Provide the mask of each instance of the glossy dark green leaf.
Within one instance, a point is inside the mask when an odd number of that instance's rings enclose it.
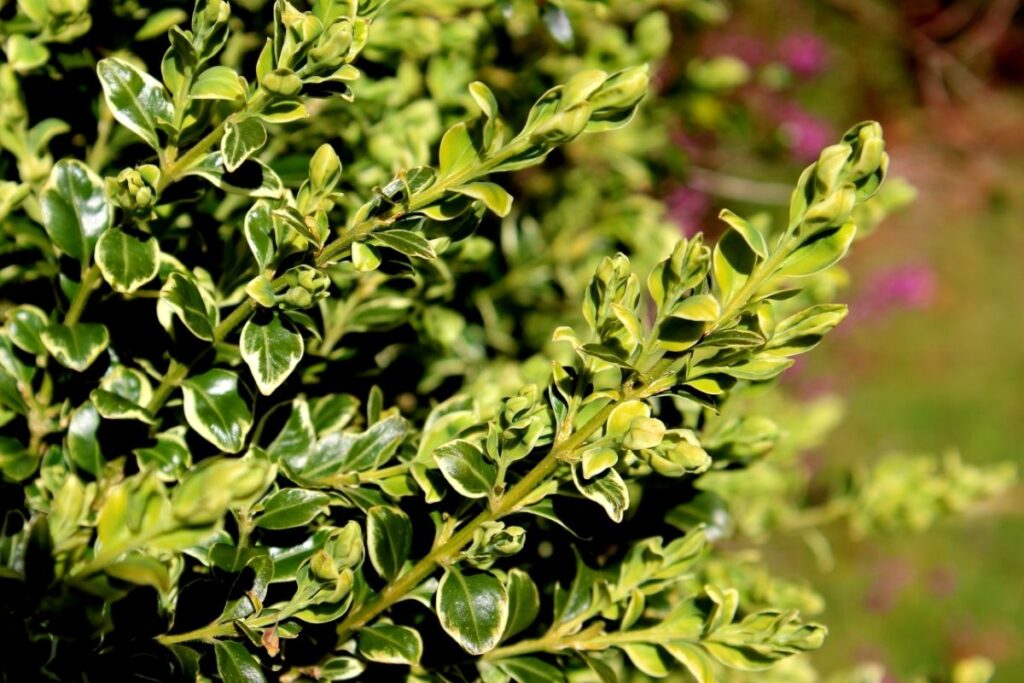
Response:
[[[463,496],[469,498],[482,498],[490,494],[496,482],[497,472],[496,467],[485,459],[483,452],[475,445],[463,440],[457,440],[439,447],[434,453],[434,459],[448,483]]]
[[[359,653],[369,661],[386,664],[418,664],[423,650],[423,644],[419,633],[412,628],[390,624],[377,624],[372,626],[364,627],[358,631],[358,641]]]
[[[252,415],[248,404],[239,393],[237,374],[223,369],[212,369],[203,374],[186,380],[182,386],[184,398],[184,410],[189,426],[205,439],[223,451],[230,453],[240,452],[244,447],[246,437],[252,425]]]
[[[508,596],[502,583],[488,573],[465,575],[453,567],[446,571],[438,586],[435,601],[435,609],[442,627],[462,648],[472,655],[480,655],[496,647],[505,628],[508,616]]]
[[[343,681],[355,679],[361,675],[365,669],[365,665],[357,659],[353,657],[334,657],[325,661],[319,668],[320,681]]]
[[[263,511],[255,519],[256,526],[268,529],[281,529],[292,528],[306,525],[327,509],[331,498],[326,493],[296,488],[285,488],[274,493],[262,502]]]
[[[537,617],[540,607],[540,596],[536,585],[527,572],[517,568],[512,568],[508,573],[505,584],[509,602],[509,613],[506,625],[502,637],[503,641],[519,633],[529,627]]]
[[[97,432],[99,428],[100,418],[97,410],[90,402],[86,402],[77,408],[71,415],[68,427],[66,446],[68,456],[75,465],[94,476],[99,476],[104,463],[97,437]]]
[[[214,645],[218,673],[224,683],[265,683],[266,679],[258,661],[243,645],[237,642],[226,640],[219,640]]]
[[[62,365],[78,372],[83,372],[105,351],[109,343],[109,334],[105,325],[93,323],[77,323],[73,325],[53,324],[44,329],[41,335],[42,342],[51,355]]]
[[[373,567],[385,580],[392,581],[398,576],[410,553],[412,540],[412,526],[409,517],[400,508],[388,506],[375,506],[370,508],[367,514],[367,549]]]
[[[180,272],[173,272],[168,278],[161,291],[161,297],[177,315],[184,325],[196,336],[207,341],[213,341],[215,329],[219,323],[219,311],[211,296],[197,284],[191,276]]]
[[[139,463],[140,469],[152,468],[160,474],[162,478],[171,480],[180,478],[191,464],[191,453],[185,439],[186,427],[178,426],[155,435],[155,444],[137,449],[134,452]]]
[[[136,134],[155,150],[162,150],[157,133],[163,123],[173,121],[173,106],[167,93],[162,84],[127,61],[114,57],[99,60],[97,67],[97,72],[108,105],[117,121]]]
[[[71,159],[62,159],[55,164],[48,180],[41,193],[40,202],[46,232],[60,250],[69,256],[81,262],[91,259],[93,250],[100,237],[110,226],[112,219],[112,208],[105,194],[102,182],[98,176],[82,162]]]
[[[260,392],[265,395],[270,395],[284,382],[297,366],[304,353],[303,337],[277,311],[266,317],[256,316],[249,319],[243,327],[240,338],[240,349],[242,357],[249,368]]]
[[[102,389],[94,389],[90,394],[90,399],[104,419],[138,420],[150,424],[154,423],[154,418],[144,407],[133,401],[113,392]]]
[[[13,344],[27,353],[41,355],[46,353],[46,349],[40,337],[44,329],[49,326],[49,320],[45,313],[37,307],[30,305],[22,305],[10,309],[7,313],[6,333]]]
[[[98,240],[95,249],[95,260],[106,282],[116,291],[124,293],[133,292],[156,277],[159,269],[159,245],[153,236],[130,234],[116,227],[105,231]]]
[[[267,133],[262,123],[257,118],[247,118],[238,123],[229,119],[221,145],[221,151],[225,167],[229,172],[235,171],[247,159],[262,148],[267,139]]]

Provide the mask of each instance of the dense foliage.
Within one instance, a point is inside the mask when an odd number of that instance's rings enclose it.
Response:
[[[208,680],[483,679],[491,683],[681,675],[711,680],[815,680],[801,653],[822,645],[821,600],[805,583],[773,577],[752,549],[778,531],[803,531],[843,518],[855,534],[916,530],[1004,489],[1013,472],[924,457],[893,456],[823,491],[795,464],[833,422],[827,405],[803,406],[770,390],[773,381],[844,319],[837,261],[909,193],[904,185],[882,185],[888,164],[880,126],[861,122],[824,150],[796,181],[786,218],[724,211],[714,239],[683,235],[667,217],[659,179],[685,170],[686,155],[671,139],[674,124],[710,127],[749,74],[735,59],[695,57],[676,70],[660,66],[679,41],[724,16],[715,0],[504,1],[316,0],[308,10],[284,2],[201,0],[193,11],[126,1],[90,8],[85,0],[21,0],[0,21],[6,63],[0,66],[0,295],[4,324],[0,348],[0,471],[3,475],[1,662],[9,680]]]

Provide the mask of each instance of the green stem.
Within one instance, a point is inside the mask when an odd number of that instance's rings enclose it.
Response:
[[[358,239],[371,233],[380,226],[389,225],[404,216],[431,205],[444,197],[453,187],[457,187],[472,179],[485,175],[507,159],[521,152],[519,144],[510,144],[498,154],[491,158],[469,167],[456,174],[437,179],[433,184],[421,193],[409,198],[408,206],[399,209],[397,207],[383,216],[362,221],[327,245],[317,256],[315,262],[317,267],[323,267],[336,259]]]
[[[476,530],[485,523],[497,520],[515,511],[518,505],[554,472],[562,460],[577,449],[593,434],[602,427],[617,403],[612,402],[594,416],[570,437],[554,446],[543,459],[510,489],[443,543],[435,547],[410,570],[385,587],[373,598],[348,615],[338,628],[339,642],[343,642],[362,627],[411,591],[429,576],[438,566],[450,563],[465,546],[470,543]]]
[[[164,168],[156,188],[159,193],[178,180],[205,154],[216,144],[220,142],[229,121],[236,121],[262,108],[268,98],[262,90],[256,93],[243,109],[227,117],[221,123],[186,152]]]
[[[83,270],[82,280],[65,316],[64,324],[68,326],[75,325],[79,320],[82,314],[94,287],[101,275],[98,266],[93,265]]]
[[[613,646],[630,643],[673,642],[684,641],[694,644],[699,643],[699,638],[695,638],[692,630],[674,632],[664,628],[651,628],[600,634],[591,636],[587,630],[567,636],[562,636],[556,633],[546,635],[540,638],[526,640],[494,649],[481,656],[483,660],[497,660],[539,652],[549,652],[553,653],[565,650],[586,651],[601,651]]]
[[[192,365],[200,359],[205,351],[189,363],[182,363],[172,360],[168,369],[160,383],[154,391],[151,399],[146,408],[150,414],[155,415],[164,404],[171,394],[186,378]],[[251,299],[247,299],[241,304],[215,328],[212,344],[216,344],[224,340],[230,332],[247,319],[257,306],[256,302]]]

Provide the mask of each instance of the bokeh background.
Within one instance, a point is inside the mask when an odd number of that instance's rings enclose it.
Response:
[[[1020,461],[1024,432],[1024,104],[1024,6],[1016,0],[736,0],[725,23],[701,37],[700,54],[738,58],[750,72],[729,106],[704,113],[708,118],[735,117],[710,135],[681,132],[678,143],[689,147],[694,168],[667,192],[674,219],[686,231],[710,224],[719,207],[739,201],[765,205],[786,200],[781,191],[797,169],[853,122],[869,117],[883,122],[892,158],[892,177],[903,177],[916,188],[917,200],[890,218],[868,239],[862,240],[848,262],[850,318],[788,379],[787,390],[805,398],[839,396],[845,404],[844,420],[805,464],[826,470],[870,461],[887,452],[918,453],[958,449],[967,462]],[[827,533],[833,557],[815,556],[799,538],[772,544],[773,567],[810,577],[827,600],[831,637],[813,660],[824,671],[839,671],[869,660],[882,664],[892,682],[945,669],[962,657],[982,655],[997,663],[996,681],[1024,681],[1024,508],[1019,487],[970,518],[940,525],[923,535],[853,541],[839,527]]]

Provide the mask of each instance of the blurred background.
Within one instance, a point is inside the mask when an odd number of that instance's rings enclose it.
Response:
[[[892,159],[891,177],[903,177],[916,189],[916,198],[860,243],[848,261],[850,318],[789,377],[786,390],[802,398],[837,396],[845,403],[845,418],[805,463],[811,468],[849,467],[891,451],[940,453],[955,447],[967,462],[1019,461],[1024,435],[1024,201],[1024,98],[1024,6],[1016,0],[735,0],[726,21],[702,34],[697,52],[742,73],[743,83],[724,101],[693,102],[677,142],[688,150],[693,165],[683,181],[665,191],[673,218],[685,232],[711,224],[721,205],[785,203],[785,187],[797,170],[852,123],[868,117],[883,123]],[[1019,487],[974,518],[943,524],[921,535],[853,541],[840,529],[828,534],[833,558],[816,558],[800,540],[773,546],[773,566],[809,577],[826,599],[830,637],[813,661],[824,672],[843,670],[866,661],[880,662],[892,682],[946,669],[959,658],[982,655],[997,663],[996,681],[1024,681],[1024,512]],[[700,131],[701,116],[718,123]]]

